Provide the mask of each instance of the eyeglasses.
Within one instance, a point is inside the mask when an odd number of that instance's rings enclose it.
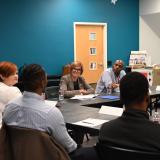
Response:
[[[74,71],[81,72],[81,68],[73,68]]]

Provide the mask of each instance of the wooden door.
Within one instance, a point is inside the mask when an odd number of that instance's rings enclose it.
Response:
[[[101,74],[107,66],[107,57],[106,48],[107,44],[106,39],[106,23],[105,25],[99,24],[75,24],[75,32],[74,36],[75,44],[75,55],[74,59],[77,61],[81,61],[83,63],[84,69],[83,75],[87,82],[88,83],[96,83],[100,77]]]

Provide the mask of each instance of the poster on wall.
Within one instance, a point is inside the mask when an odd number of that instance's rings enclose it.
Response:
[[[132,66],[137,65],[141,65],[150,66],[151,64],[151,59],[149,55],[148,56],[147,51],[131,51],[129,62],[129,65]]]

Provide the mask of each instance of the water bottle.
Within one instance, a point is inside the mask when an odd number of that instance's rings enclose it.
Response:
[[[108,95],[112,94],[112,84],[109,84],[107,88],[107,93]]]
[[[155,112],[152,117],[152,121],[155,123],[156,123],[160,124],[160,116],[159,112]]]
[[[63,102],[64,100],[64,91],[65,90],[61,89],[59,91],[59,102]]]
[[[45,92],[44,94],[43,92],[41,96],[43,100],[47,99],[46,96]]]

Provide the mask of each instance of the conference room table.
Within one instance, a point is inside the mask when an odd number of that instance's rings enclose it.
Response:
[[[157,86],[150,86],[150,94],[149,92],[150,97],[150,101],[148,106],[148,110],[150,114],[151,117],[152,115],[152,111],[154,108],[156,112],[157,110],[157,105],[160,100],[160,90],[156,90]]]
[[[96,99],[80,100],[76,99],[72,100],[69,99],[64,101],[62,105],[60,101],[57,105],[61,111],[64,117],[64,119],[68,128],[73,129],[73,128],[76,129],[86,132],[91,133],[99,133],[99,128],[100,130],[101,125],[95,126],[94,127],[88,126],[90,127],[84,126],[80,126],[74,123],[79,121],[84,120],[88,118],[100,119],[105,120],[109,120],[117,118],[115,117],[117,116],[108,115],[99,113],[100,107],[103,105],[113,106],[117,103],[118,105],[119,100],[106,100],[98,98],[94,98]]]
[[[116,118],[115,116],[101,114],[99,113],[98,112],[102,105],[118,107],[123,107],[123,104],[121,103],[119,98],[113,99],[101,98],[99,96],[92,98],[83,100],[75,99],[65,99],[62,104],[61,102],[57,103],[57,107],[59,107],[64,117],[65,121],[67,125],[72,125],[73,128],[75,122],[82,120],[86,118],[95,118],[109,120]],[[153,103],[157,102],[160,98],[160,91],[156,91],[156,86],[152,86],[151,88],[150,86],[150,103],[148,107],[149,108],[150,116],[154,105],[153,107]],[[100,126],[95,126],[97,127],[92,127],[91,130],[99,130]],[[118,96],[121,94],[117,93],[112,93],[112,96]]]
[[[85,133],[89,133],[92,135],[98,135],[99,133],[100,128],[102,124],[94,126],[88,125],[89,126],[76,124],[76,122],[77,122],[88,119],[89,118],[104,120],[106,120],[106,121],[114,119],[118,117],[113,115],[99,113],[100,108],[104,105],[106,106],[121,107],[122,109],[123,105],[120,101],[120,98],[112,99],[101,98],[98,96],[93,98],[83,100],[75,99],[66,99],[62,102],[58,102],[56,106],[60,109],[64,117],[64,120],[68,129],[71,130],[73,130],[80,135],[80,133],[84,134]],[[152,112],[153,106],[160,98],[160,91],[156,91],[156,87],[152,86],[151,88],[150,86],[150,103],[148,107],[151,116]],[[119,96],[119,93],[112,93],[112,96]],[[77,137],[77,143],[78,141],[81,143],[79,139]]]
[[[83,100],[73,99],[69,99],[65,100],[62,102],[57,103],[58,108],[60,109],[63,115],[66,126],[69,132],[77,143],[79,145],[81,145],[83,143],[83,139],[84,135],[89,133],[91,135],[98,136],[100,128],[102,124],[98,125],[86,125],[87,122],[85,120],[89,118],[100,120],[111,120],[117,118],[117,116],[103,114],[99,113],[100,107],[102,105],[111,105],[116,104],[116,101],[114,100],[110,100],[98,98],[91,98],[93,99]],[[78,121],[84,121],[84,124],[84,125],[75,124],[76,122],[80,122]],[[119,98],[117,101],[118,104],[119,100]]]

